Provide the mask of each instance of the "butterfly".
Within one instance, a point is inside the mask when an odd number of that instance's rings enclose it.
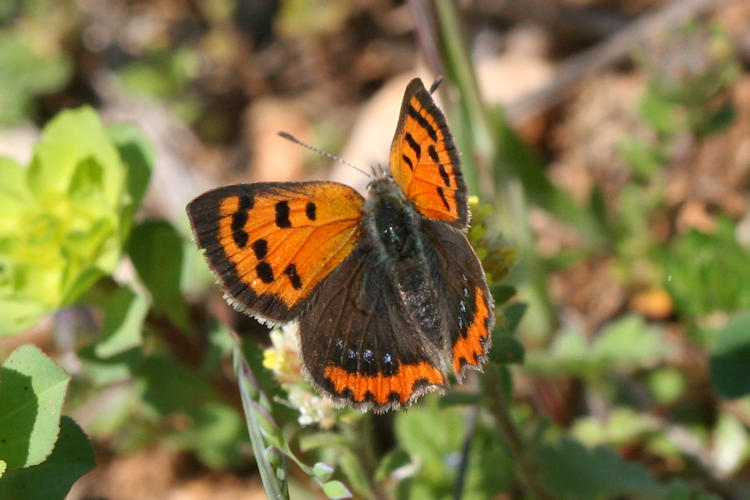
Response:
[[[370,180],[366,199],[351,187],[335,182],[271,182],[225,186],[206,192],[187,204],[187,211],[196,241],[223,287],[227,300],[236,308],[272,325],[297,320],[304,373],[318,391],[338,404],[378,412],[406,407],[428,391],[446,391],[449,365],[460,382],[469,369],[481,369],[491,343],[490,334],[494,321],[494,305],[480,262],[465,234],[470,218],[466,188],[457,151],[444,116],[419,78],[414,78],[406,88],[390,153],[390,171],[382,169]]]

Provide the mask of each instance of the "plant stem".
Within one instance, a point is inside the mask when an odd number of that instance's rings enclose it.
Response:
[[[234,364],[238,379],[247,426],[253,451],[261,478],[268,497],[275,500],[288,499],[288,491],[285,483],[279,481],[272,466],[268,460],[265,443],[256,411],[260,410],[260,405],[251,397],[265,397],[256,382],[249,365],[244,358],[238,343],[236,342],[234,350]]]
[[[526,446],[517,427],[510,414],[510,409],[503,394],[503,384],[501,367],[496,366],[489,366],[482,378],[483,384],[483,391],[490,399],[490,409],[507,444],[512,458],[516,464],[514,470],[518,480],[523,486],[529,498],[543,500],[553,500],[552,496],[538,483],[534,465],[530,461],[530,457],[526,452]]]
[[[470,458],[471,444],[476,432],[476,428],[480,407],[475,405],[470,408],[466,416],[465,433],[461,456],[461,460],[458,468],[456,481],[454,485],[453,498],[459,500],[462,498],[464,486]]]

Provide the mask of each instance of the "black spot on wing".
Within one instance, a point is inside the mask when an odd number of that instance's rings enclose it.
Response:
[[[259,277],[263,282],[267,284],[273,282],[274,280],[273,270],[269,264],[265,262],[260,262],[256,267],[256,271]]]
[[[434,163],[439,164],[440,160],[435,148],[431,143],[428,147],[428,153],[430,157],[433,161]]]
[[[450,177],[442,164],[439,164],[439,175],[440,173],[442,179],[446,186],[446,187],[450,187]]]
[[[248,242],[249,236],[244,228],[248,218],[248,211],[254,207],[254,200],[252,196],[243,195],[239,197],[239,204],[238,209],[232,216],[232,221],[231,226],[232,232],[232,236],[236,245],[240,248],[244,248]]]
[[[306,206],[306,215],[308,219],[312,221],[316,219],[316,204],[313,202],[308,202]]]
[[[437,134],[435,130],[432,126],[414,107],[410,105],[408,109],[408,115],[416,121],[428,134],[433,141],[437,141]]]
[[[450,208],[442,187],[437,186],[437,192],[446,210],[450,211]]]
[[[232,217],[231,227],[232,231],[232,236],[235,243],[239,248],[243,248],[248,244],[249,235],[245,232],[244,228],[248,218],[247,211],[243,210],[234,213]]]
[[[409,157],[407,155],[403,154],[402,155],[402,160],[409,166],[410,170],[413,170],[413,163]]]
[[[302,282],[300,277],[297,272],[295,264],[289,264],[286,268],[284,272],[289,278],[292,286],[294,289],[299,290],[302,286]]]
[[[275,220],[277,227],[282,228],[286,228],[291,227],[291,222],[289,218],[290,211],[289,206],[287,201],[278,201],[275,206],[275,213],[276,215]]]
[[[267,241],[264,239],[258,239],[252,244],[252,248],[258,260],[262,260],[267,254],[268,247],[267,246]]]
[[[421,148],[420,146],[409,132],[408,131],[405,135],[405,139],[414,152],[418,160],[421,156]]]

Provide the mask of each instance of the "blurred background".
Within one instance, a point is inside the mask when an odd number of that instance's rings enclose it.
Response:
[[[280,434],[306,464],[326,460],[349,490],[360,497],[571,498],[750,498],[750,2],[743,0],[478,0],[453,2],[308,0],[0,0],[0,154],[19,165],[43,165],[43,127],[62,111],[89,105],[105,124],[129,123],[144,136],[150,172],[112,263],[76,291],[41,300],[31,292],[23,300],[42,304],[1,333],[0,358],[26,342],[37,345],[73,378],[63,411],[79,424],[93,445],[97,467],[77,481],[68,498],[153,499],[266,498],[249,443],[230,358],[230,329],[253,345],[267,372],[269,400]],[[286,355],[291,341],[277,332],[272,345],[265,328],[228,308],[191,241],[184,206],[212,186],[241,182],[333,179],[364,189],[366,177],[278,137],[280,130],[364,168],[385,163],[406,82],[417,74],[429,85],[438,75],[446,78],[436,94],[459,147],[470,189],[477,198],[471,235],[493,283],[502,332],[495,332],[497,379],[507,386],[505,410],[517,427],[504,429],[482,398],[488,389],[476,380],[450,404],[432,398],[399,416],[362,417],[326,408],[309,392],[295,396],[292,386],[305,384],[268,359]],[[119,347],[96,347],[109,333],[106,299],[131,309],[141,295],[133,337]],[[37,227],[0,225],[0,287],[16,257],[8,241]],[[323,497],[317,475],[290,467],[293,498]],[[379,443],[358,462],[355,442],[366,431]],[[64,209],[60,199],[46,202],[50,214]],[[168,278],[158,273],[180,263]],[[57,176],[53,161],[43,175]]]

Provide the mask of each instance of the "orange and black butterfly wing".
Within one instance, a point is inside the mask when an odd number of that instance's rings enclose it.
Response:
[[[366,236],[358,247],[320,286],[299,321],[302,358],[310,379],[319,391],[341,404],[348,404],[362,410],[384,411],[408,406],[424,393],[444,389],[446,381],[440,360],[442,345],[438,346],[425,336],[411,323],[382,263],[369,247]]]
[[[463,232],[434,221],[425,221],[423,227],[434,248],[440,257],[434,272],[441,282],[443,308],[452,313],[447,316],[448,358],[459,380],[466,374],[467,369],[480,369],[485,359],[491,343],[490,333],[494,324],[494,305],[480,261]]]
[[[399,119],[390,152],[390,166],[392,174],[397,183],[422,215],[428,218],[445,222],[463,229],[468,223],[468,210],[466,188],[461,170],[459,157],[442,112],[436,105],[420,79],[415,78],[408,85],[404,96]]]
[[[263,183],[226,186],[202,194],[189,203],[187,210],[196,240],[212,269],[219,279],[231,303],[239,309],[268,320],[283,322],[294,319],[315,288],[350,255],[358,243],[364,200],[356,191],[345,185],[327,182],[307,182],[303,183]]]

